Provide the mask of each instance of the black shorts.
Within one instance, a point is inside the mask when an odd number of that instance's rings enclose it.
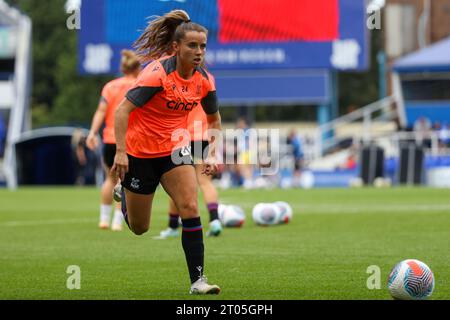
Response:
[[[208,154],[209,142],[205,140],[199,140],[197,141],[191,141],[191,153],[194,160],[204,160],[207,156]]]
[[[171,155],[163,157],[153,158],[138,158],[128,154],[129,165],[129,169],[125,176],[124,181],[122,181],[122,186],[132,192],[140,194],[150,194],[154,193],[158,185],[163,174],[178,166],[185,165],[193,165],[192,157],[188,148],[183,148],[182,150],[178,149]]]
[[[116,144],[104,144],[103,149],[103,161],[105,165],[109,168],[111,168],[114,162],[114,159],[116,151]]]

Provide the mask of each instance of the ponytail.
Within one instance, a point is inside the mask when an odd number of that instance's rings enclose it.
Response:
[[[120,68],[122,73],[126,75],[136,72],[140,68],[140,64],[139,60],[137,56],[133,51],[129,50],[122,50],[121,53],[121,59]]]
[[[185,35],[189,31],[195,31],[207,33],[207,29],[202,26],[195,23],[191,22],[189,15],[183,10],[174,10],[162,16],[158,16],[149,22],[147,27],[139,38],[135,41],[134,45],[138,57],[143,63],[160,58],[165,55],[170,55],[173,53],[172,44],[173,40],[179,42]]]

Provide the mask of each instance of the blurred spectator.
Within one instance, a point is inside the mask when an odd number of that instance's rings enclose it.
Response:
[[[356,157],[354,153],[350,153],[348,156],[344,166],[344,169],[348,170],[352,170],[356,168],[357,164],[356,161]]]
[[[398,106],[397,102],[393,102],[395,103],[392,103],[390,108],[390,112],[392,115],[392,121],[393,121],[395,125],[396,131],[410,131],[410,128],[405,127],[404,123],[403,125],[400,116],[399,106]]]
[[[445,122],[441,125],[438,121],[435,125],[435,132],[437,133],[439,142],[439,146],[444,148],[450,146],[450,132],[448,124]]]
[[[2,113],[0,111],[0,158],[3,157],[7,131],[6,129],[6,125],[4,121]]]
[[[297,129],[292,129],[289,133],[287,139],[287,144],[291,146],[291,150],[293,158],[294,158],[294,183],[296,182],[295,181],[299,181],[301,175],[301,171],[303,167],[304,161],[304,154],[303,152],[301,140],[296,130]]]
[[[348,154],[345,160],[335,168],[338,170],[352,170],[356,169],[357,165],[357,150],[355,145],[352,145],[350,149],[348,150]]]
[[[75,183],[77,185],[84,185],[86,181],[86,174],[88,161],[87,157],[86,148],[86,137],[80,129],[76,129],[73,133],[72,138],[72,148],[74,156],[75,172],[75,178],[76,176]]]
[[[358,106],[354,104],[351,104],[347,106],[347,111],[346,113],[348,114],[357,110],[358,108]]]
[[[250,162],[251,158],[250,141],[249,130],[250,128],[247,120],[243,116],[237,120],[236,127],[239,130],[243,130],[244,139],[237,139],[237,159],[236,172],[240,178],[245,189],[246,188],[253,188],[253,166]]]
[[[427,147],[431,147],[431,136],[430,138],[432,128],[431,123],[429,119],[423,116],[420,116],[416,121],[414,124],[413,129],[416,137],[416,141]]]

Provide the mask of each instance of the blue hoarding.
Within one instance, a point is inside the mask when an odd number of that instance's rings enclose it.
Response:
[[[79,33],[78,67],[81,74],[119,74],[120,51],[125,48],[132,48],[133,43],[145,28],[151,16],[164,14],[174,9],[183,9],[189,13],[191,20],[208,28],[208,46],[206,59],[208,67],[214,74],[223,92],[218,98],[228,102],[249,101],[256,103],[271,101],[287,101],[300,103],[321,102],[328,100],[328,70],[363,70],[368,67],[365,20],[366,16],[364,0],[245,0],[102,0],[88,1],[84,0],[81,9],[81,29]],[[260,93],[261,99],[252,100],[254,95],[250,89],[241,85],[251,78],[255,81],[251,84],[261,88],[277,88],[266,92],[273,92],[273,96],[267,97]],[[302,69],[317,69],[314,74],[297,71]],[[290,73],[282,79],[282,73],[273,74],[270,70]],[[235,76],[230,76],[229,70]],[[237,87],[241,90],[232,90]]]

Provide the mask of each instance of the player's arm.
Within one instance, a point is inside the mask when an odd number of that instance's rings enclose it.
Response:
[[[97,136],[97,135],[104,120],[108,106],[106,99],[102,97],[99,103],[96,111],[93,117],[91,125],[90,131],[87,137],[86,142],[87,147],[91,150],[93,150],[98,147],[99,143]]]
[[[116,153],[111,172],[115,173],[123,181],[126,172],[128,171],[128,157],[126,151],[126,133],[128,126],[128,121],[130,113],[137,108],[143,107],[152,99],[154,95],[163,90],[161,83],[161,77],[160,73],[150,71],[149,73],[144,71],[138,78],[134,88],[130,89],[127,93],[125,97],[116,110],[115,115],[115,126],[116,148]],[[153,70],[152,65],[149,65],[147,70]]]
[[[208,134],[209,150],[207,158],[205,161],[203,169],[203,173],[207,175],[213,175],[217,170],[217,158],[216,149],[220,139],[222,139],[221,130],[221,118],[218,106],[218,102],[215,90],[210,92],[201,100],[202,106],[207,116],[208,128]]]
[[[218,139],[221,134],[222,129],[221,124],[221,119],[220,112],[218,111],[212,114],[207,114],[208,130],[208,142],[214,147],[217,142],[216,139]],[[214,153],[211,154],[214,155]]]
[[[86,155],[84,148],[85,147],[81,144],[78,144],[76,148],[76,154],[79,164],[83,166],[87,164],[87,160]]]
[[[115,111],[115,126],[116,148],[116,152],[113,165],[110,171],[114,173],[122,180],[123,180],[126,172],[128,171],[128,157],[126,151],[126,133],[128,125],[128,121],[130,113],[137,107],[125,97]]]

